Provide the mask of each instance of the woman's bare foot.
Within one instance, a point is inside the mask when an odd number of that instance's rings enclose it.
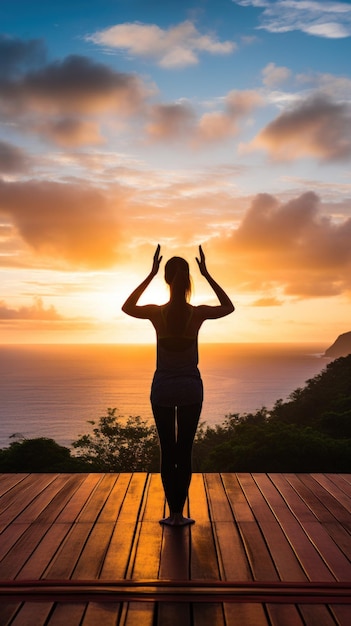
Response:
[[[181,513],[173,513],[168,517],[160,520],[160,524],[171,526],[184,526],[188,525],[196,523],[194,522],[196,521],[191,518],[184,517]]]

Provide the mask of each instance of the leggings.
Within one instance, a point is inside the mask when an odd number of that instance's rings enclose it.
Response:
[[[192,465],[191,461],[192,447],[201,412],[202,404],[197,404],[175,407],[166,407],[152,404],[152,408],[159,438],[161,450],[161,477],[167,501],[171,513],[182,513],[187,496],[192,474]]]

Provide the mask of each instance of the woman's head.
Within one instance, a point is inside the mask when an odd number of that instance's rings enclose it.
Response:
[[[181,257],[177,257],[175,256],[168,260],[165,266],[165,281],[170,287],[172,295],[184,297],[187,302],[190,299],[191,293],[191,280],[189,270],[189,265],[187,261]]]

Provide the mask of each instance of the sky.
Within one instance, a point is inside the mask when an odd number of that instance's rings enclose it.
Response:
[[[286,0],[148,0],[61,0],[60,4],[21,0],[4,0],[1,5],[0,73],[0,343],[106,343],[153,342],[155,333],[148,322],[129,318],[120,311],[124,300],[149,272],[155,248],[159,242],[163,259],[161,270],[139,302],[166,302],[168,295],[163,278],[164,261],[176,254],[189,260],[193,283],[192,304],[217,302],[195,263],[201,243],[211,274],[231,296],[237,311],[225,319],[208,321],[201,332],[204,342],[309,342],[327,347],[341,333],[351,330],[351,9],[350,1]]]

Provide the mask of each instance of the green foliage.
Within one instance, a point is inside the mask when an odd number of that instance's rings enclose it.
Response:
[[[35,438],[12,442],[9,447],[0,451],[0,472],[69,472],[80,471],[81,467],[79,461],[71,457],[70,449],[56,443],[53,439],[47,438]]]
[[[214,448],[204,466],[202,471],[247,472],[346,472],[351,470],[351,440],[336,440],[316,431],[309,427],[300,427],[294,424],[274,423],[257,425],[241,424],[236,429],[235,435],[220,445]]]
[[[158,439],[155,425],[150,425],[139,417],[129,417],[123,424],[123,418],[116,415],[116,409],[108,408],[106,416],[100,417],[97,424],[93,421],[88,422],[94,426],[92,433],[83,435],[73,443],[73,447],[78,451],[78,457],[90,471],[112,472],[158,471],[159,465]]]
[[[314,378],[307,381],[304,388],[295,390],[291,395],[288,402],[277,402],[271,413],[270,420],[274,421],[304,425],[308,425],[335,437],[339,436],[337,418],[333,427],[332,422],[322,418],[323,414],[328,413],[339,415],[345,414],[351,411],[351,355],[331,361],[324,370]]]

